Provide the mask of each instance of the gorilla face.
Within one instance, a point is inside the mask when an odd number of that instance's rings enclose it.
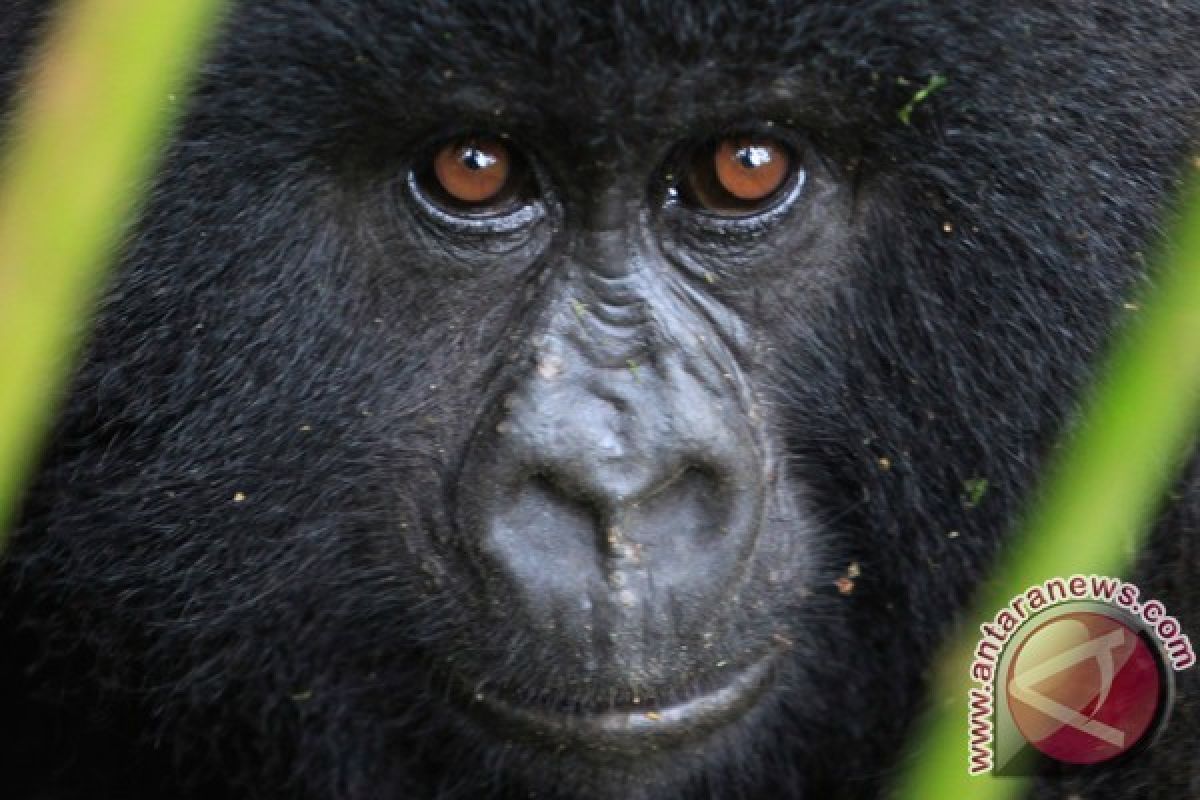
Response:
[[[505,139],[456,138],[439,148],[430,171],[419,160],[408,186],[414,227],[434,223],[428,236],[478,272],[508,271],[514,283],[530,286],[485,348],[470,355],[489,366],[468,424],[449,432],[461,460],[447,476],[448,527],[429,555],[472,585],[472,613],[484,627],[526,640],[520,679],[495,685],[490,659],[467,655],[459,665],[473,678],[477,703],[534,737],[578,741],[584,753],[606,753],[693,739],[739,717],[767,684],[778,650],[791,647],[786,618],[813,571],[811,513],[803,509],[800,484],[780,468],[786,454],[769,380],[779,361],[769,346],[783,316],[806,304],[805,290],[785,280],[799,252],[815,274],[832,272],[846,247],[851,198],[844,178],[790,131],[768,135],[741,133],[695,142],[644,141],[618,148],[602,142],[588,160],[592,175],[567,173],[558,182],[587,189],[576,196],[551,194],[552,170],[527,166],[523,195],[496,188],[504,206],[445,202],[457,177],[437,170],[445,158],[468,179],[519,160]],[[485,314],[492,299],[471,294],[478,307],[452,309],[457,319]],[[476,166],[485,152],[495,163]],[[471,653],[466,640],[452,649]]]
[[[1100,3],[1035,4],[617,3],[601,10],[565,4],[290,0],[234,8],[96,318],[96,330],[0,571],[0,713],[27,734],[0,758],[18,796],[687,798],[692,797],[876,797],[919,705],[929,656],[995,555],[1102,343],[1143,271],[1141,259],[1188,149],[1199,81],[1196,10]],[[43,4],[19,4],[0,49],[14,54]],[[1146,586],[1186,613],[1186,595],[1164,579]],[[946,88],[900,114],[932,75],[946,77]]]
[[[648,118],[616,132],[580,125],[585,134],[560,142],[543,130],[545,111],[514,112],[514,120],[474,122],[471,105],[503,106],[509,94],[475,81],[469,93],[451,84],[435,95],[448,106],[420,125],[379,188],[349,184],[354,212],[389,238],[367,252],[386,284],[380,295],[403,306],[380,314],[397,328],[398,364],[436,358],[423,450],[445,455],[427,476],[404,476],[395,483],[430,482],[397,533],[404,556],[378,555],[380,564],[419,563],[432,577],[408,602],[438,598],[438,611],[422,622],[429,678],[472,734],[555,772],[548,750],[591,790],[627,792],[624,776],[657,777],[654,752],[680,765],[711,748],[711,737],[763,714],[797,644],[817,573],[829,570],[803,480],[788,467],[787,408],[797,397],[779,384],[788,329],[827,304],[853,250],[854,168],[841,151],[823,152],[802,129],[775,121],[766,101],[720,110],[719,120]],[[608,99],[578,110],[581,122],[606,115]],[[392,265],[420,253],[420,279]],[[631,757],[649,767],[629,770]]]

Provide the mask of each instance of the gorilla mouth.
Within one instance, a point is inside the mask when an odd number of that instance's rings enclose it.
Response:
[[[752,710],[772,683],[777,653],[772,652],[737,672],[728,680],[716,688],[671,705],[657,706],[652,702],[604,709],[561,710],[517,704],[494,692],[471,694],[470,708],[504,736],[537,744],[551,743],[557,750],[566,746],[576,753],[599,760],[654,749],[671,748],[697,742],[743,717]]]

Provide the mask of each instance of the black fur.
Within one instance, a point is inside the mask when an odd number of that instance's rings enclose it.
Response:
[[[208,64],[118,274],[101,303],[94,335],[0,571],[0,713],[9,743],[0,748],[1,796],[16,798],[876,797],[885,791],[921,698],[928,659],[993,559],[1095,359],[1138,288],[1193,147],[1200,97],[1200,7],[1195,2],[875,0],[871,2],[615,2],[608,4],[426,0],[279,0],[238,3]],[[520,311],[503,273],[465,278],[433,256],[406,252],[389,221],[397,183],[413,147],[447,126],[496,127],[553,153],[625,152],[643,141],[677,139],[754,114],[806,132],[855,185],[854,235],[841,268],[767,333],[779,357],[772,381],[793,472],[820,516],[814,577],[788,623],[796,657],[767,707],[699,751],[611,770],[608,782],[574,761],[485,738],[448,709],[438,676],[468,631],[501,680],[525,671],[519,635],[471,628],[470,585],[409,540],[444,525],[444,480],[483,397],[492,345]],[[1200,794],[1198,687],[1186,672],[1164,741],[1132,762],[1044,779],[1038,797],[1173,797]],[[1200,632],[1196,481],[1180,484],[1135,577],[1192,631]],[[0,91],[10,93],[43,2],[11,2],[0,22]],[[897,113],[933,74],[948,80],[903,123]],[[989,489],[977,506],[964,502],[964,482],[984,478]],[[845,596],[833,582],[851,561],[862,571]],[[587,177],[565,194],[587,196]]]

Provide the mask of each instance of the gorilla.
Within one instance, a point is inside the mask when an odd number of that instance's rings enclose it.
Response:
[[[0,765],[6,798],[418,798],[886,798],[923,705],[930,664],[1017,524],[1114,331],[1135,314],[1179,186],[1193,168],[1200,102],[1200,6],[1193,0],[862,0],[615,0],[593,4],[511,0],[244,0],[231,5],[93,318],[92,333],[20,511],[0,571]],[[1130,760],[1085,769],[1047,768],[1033,789],[1038,798],[1200,795],[1200,687],[1184,672],[1164,737]],[[1200,473],[1191,468],[1172,494],[1131,577],[1200,631]],[[54,9],[50,0],[8,0],[0,26],[0,90],[10,108]]]

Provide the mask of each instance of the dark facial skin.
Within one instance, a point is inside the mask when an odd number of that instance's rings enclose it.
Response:
[[[5,797],[24,798],[871,798],[883,795],[918,712],[932,655],[1002,548],[1107,339],[1127,312],[1194,144],[1200,15],[1192,5],[1117,3],[619,3],[601,9],[581,4],[284,0],[237,4],[203,73],[139,223],[130,236],[0,570],[0,720],[23,735],[0,751]],[[1195,689],[1187,672],[1161,744],[1116,768],[1048,772],[1037,797],[1186,795],[1194,781]],[[1200,629],[1192,532],[1200,503],[1188,472],[1133,577],[1188,627]],[[18,1],[0,24],[0,97],[13,92],[46,4]],[[899,112],[934,74],[947,83],[903,117]]]

